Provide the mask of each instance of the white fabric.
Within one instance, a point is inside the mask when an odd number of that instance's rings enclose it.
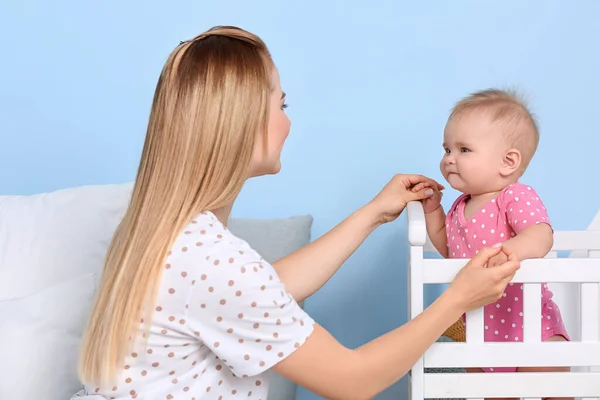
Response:
[[[0,399],[39,399],[44,392],[53,398],[68,399],[81,385],[78,381],[76,371],[77,350],[82,333],[83,323],[87,318],[108,243],[127,206],[131,184],[82,187],[29,196],[0,196]]]
[[[212,213],[202,213],[186,227],[176,240],[163,270],[146,345],[135,350],[118,369],[120,379],[106,387],[86,387],[88,394],[98,394],[119,400],[130,399],[134,395],[145,400],[182,399],[228,399],[240,396],[266,400],[270,377],[264,372],[301,346],[312,331],[314,322],[286,291],[272,266],[263,259],[244,241],[236,237],[225,228]]]

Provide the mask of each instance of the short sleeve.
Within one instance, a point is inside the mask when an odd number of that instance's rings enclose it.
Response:
[[[507,222],[516,234],[529,226],[544,223],[551,225],[547,210],[544,204],[535,190],[530,186],[518,183],[508,187],[504,193],[504,204]]]
[[[237,376],[253,376],[265,371],[289,355],[302,345],[313,330],[314,321],[309,317],[286,290],[273,267],[248,246],[235,247],[232,243],[217,247],[207,258],[208,266],[194,286],[188,305],[188,324],[207,347]]]

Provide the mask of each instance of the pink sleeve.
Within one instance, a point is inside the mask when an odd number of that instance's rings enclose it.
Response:
[[[535,225],[541,223],[545,223],[551,226],[547,210],[536,191],[532,187],[517,183],[506,188],[504,192],[504,206],[506,213],[507,223],[517,234],[528,226]]]

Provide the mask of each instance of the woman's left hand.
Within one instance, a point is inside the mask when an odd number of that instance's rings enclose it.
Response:
[[[433,188],[437,187],[438,191],[444,190],[444,186],[432,179],[421,175],[411,174],[396,174],[390,181],[372,201],[368,205],[376,213],[378,222],[382,224],[393,221],[402,213],[408,202],[421,200],[431,197],[435,192]],[[412,191],[413,187],[423,183],[428,183],[427,187],[415,192]]]

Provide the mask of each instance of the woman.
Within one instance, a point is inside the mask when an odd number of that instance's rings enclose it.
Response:
[[[234,27],[217,27],[179,45],[168,58],[157,84],[143,153],[129,208],[111,243],[94,307],[85,333],[80,360],[80,376],[86,387],[79,395],[88,399],[230,399],[242,397],[266,399],[270,369],[328,399],[366,399],[374,396],[400,379],[421,355],[462,313],[497,300],[520,265],[511,254],[507,263],[491,270],[482,268],[489,257],[503,250],[499,247],[485,249],[462,270],[442,296],[422,314],[405,325],[357,349],[346,349],[296,304],[319,289],[377,226],[396,219],[408,201],[427,198],[433,191],[414,193],[409,189],[421,182],[433,183],[437,193],[444,188],[427,178],[415,175],[396,175],[374,199],[324,236],[271,266],[246,243],[227,230],[226,224],[236,197],[247,178],[279,172],[279,156],[290,127],[278,73],[264,43],[255,35]]]

